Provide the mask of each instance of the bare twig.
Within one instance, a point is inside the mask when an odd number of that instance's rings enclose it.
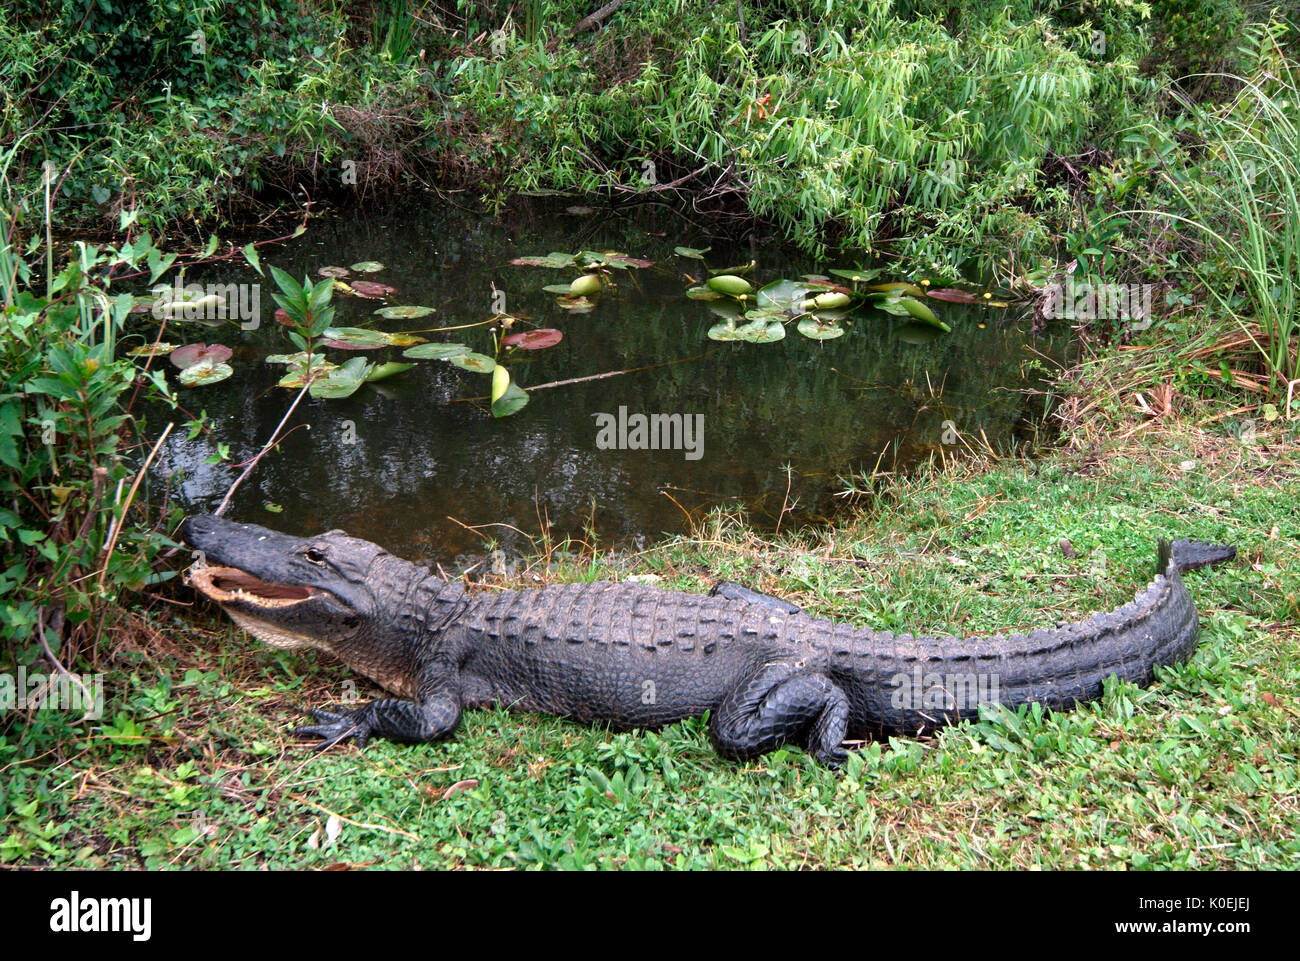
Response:
[[[86,720],[95,709],[95,700],[80,678],[70,673],[59,660],[50,647],[46,637],[44,617],[45,607],[37,609],[37,636],[46,655],[57,671],[78,687],[83,695],[83,703],[88,705],[87,714],[82,720]],[[60,611],[56,611],[52,621],[61,621],[62,615]],[[51,623],[52,629],[59,630],[57,623]]]
[[[169,422],[152,449],[140,469],[129,491],[128,495],[108,543],[104,551],[104,562],[99,574],[98,585],[102,587],[107,573],[110,561],[121,531],[125,525],[125,518],[140,485],[150,465],[174,426],[174,422]]]
[[[291,405],[265,445],[253,459],[249,461],[243,472],[235,480],[214,512],[214,516],[222,514],[227,507],[234,492],[257,465],[265,454],[275,445],[281,431],[308,390],[311,384],[310,380],[301,389]]]

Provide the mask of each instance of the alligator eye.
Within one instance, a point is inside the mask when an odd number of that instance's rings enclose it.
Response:
[[[315,548],[310,548],[305,551],[305,556],[308,561],[314,564],[323,565],[326,563],[326,558],[323,552]]]

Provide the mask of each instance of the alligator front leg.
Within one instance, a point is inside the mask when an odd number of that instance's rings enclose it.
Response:
[[[461,712],[460,700],[440,699],[419,702],[394,699],[381,699],[354,709],[339,708],[333,711],[310,709],[309,714],[324,723],[296,728],[293,732],[295,736],[315,736],[323,739],[317,748],[323,750],[352,736],[362,748],[372,735],[400,742],[423,742],[437,740],[451,733],[459,723]]]
[[[841,745],[847,733],[849,703],[844,693],[824,674],[803,669],[795,664],[778,662],[766,665],[744,678],[724,699],[712,718],[711,733],[718,750],[723,754],[742,759],[755,757],[790,742],[801,743],[821,762],[835,768],[848,757]]]
[[[294,735],[321,737],[322,741],[317,747],[322,750],[351,737],[363,748],[371,736],[380,736],[394,741],[410,743],[434,741],[451,734],[458,725],[462,710],[462,699],[458,675],[454,667],[442,664],[423,672],[425,680],[419,687],[416,700],[381,699],[353,709],[309,710],[310,714],[323,723],[294,729]]]

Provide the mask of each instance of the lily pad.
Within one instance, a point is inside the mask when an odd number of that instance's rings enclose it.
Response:
[[[371,281],[359,280],[349,285],[341,285],[347,289],[343,292],[367,299],[382,299],[389,294],[396,293],[395,288],[389,285]],[[336,289],[341,282],[336,281]]]
[[[374,366],[358,357],[330,370],[322,377],[316,379],[309,389],[309,394],[314,397],[326,399],[334,399],[345,398],[356,392],[365,381]]]
[[[583,296],[572,297],[572,296],[563,295],[556,298],[556,302],[559,307],[574,313],[583,313],[590,312],[595,306],[595,302]]]
[[[554,294],[567,296],[570,291],[570,284],[552,284],[543,286],[542,291]]]
[[[470,350],[466,345],[451,343],[426,343],[403,351],[403,357],[411,359],[422,359],[445,360],[458,355],[469,354]]]
[[[378,309],[373,313],[388,319],[413,319],[426,316],[435,312],[435,308],[423,306],[390,306]]]
[[[484,373],[491,373],[496,367],[495,359],[473,352],[466,352],[445,358],[448,362],[465,370]]]
[[[340,266],[326,266],[318,269],[317,273],[321,276],[330,278],[339,279],[349,276],[350,272],[348,268]]]
[[[512,380],[499,398],[492,403],[491,408],[493,416],[499,418],[514,414],[528,403],[529,399],[528,394]]]
[[[711,301],[722,299],[723,295],[714,290],[706,286],[696,286],[688,289],[686,292],[687,297],[694,300]]]
[[[925,289],[917,285],[907,282],[888,282],[869,285],[871,290],[886,293],[891,295],[904,294],[909,294],[916,297],[925,297]]]
[[[751,273],[756,267],[756,261],[752,260],[748,263],[749,264],[715,268],[710,267],[708,270],[711,275],[745,275]]]
[[[822,323],[812,316],[805,316],[797,323],[797,329],[800,334],[810,339],[821,341],[838,338],[845,333],[845,329],[833,323],[826,324]]]
[[[366,382],[372,383],[378,381],[383,380],[404,372],[414,367],[414,364],[406,364],[398,362],[389,362],[375,366],[365,378]]]
[[[783,339],[786,331],[782,322],[758,319],[742,325],[737,325],[730,322],[716,325],[708,331],[709,338],[718,341],[741,341],[753,343],[770,343]]]
[[[374,273],[379,272],[385,269],[382,263],[375,261],[361,261],[351,265],[351,270],[360,273]]]
[[[834,276],[849,280],[856,283],[869,281],[873,279],[881,273],[880,268],[835,268],[829,270],[828,273]]]
[[[178,378],[181,384],[188,387],[201,386],[220,382],[232,376],[233,372],[232,368],[227,364],[210,360],[204,360],[182,370]]]
[[[202,343],[198,343],[179,347],[172,351],[169,358],[174,365],[183,370],[194,366],[205,361],[209,361],[213,364],[221,364],[228,360],[232,357],[233,351],[228,347],[218,344],[209,345]]]
[[[692,259],[703,260],[703,255],[711,250],[711,247],[701,248],[695,248],[679,246],[674,248],[674,252],[680,256]]]
[[[503,345],[515,347],[526,350],[539,350],[553,346],[561,341],[563,336],[562,332],[556,329],[548,328],[542,328],[505,336],[502,341]]]
[[[925,291],[927,297],[947,302],[965,304],[980,303],[980,297],[967,291],[951,288],[938,288]]]
[[[783,310],[799,309],[809,293],[810,287],[808,283],[782,279],[765,285],[758,291],[756,300],[760,307],[771,307]]]
[[[327,346],[351,350],[366,350],[389,346],[405,347],[425,342],[426,339],[412,334],[387,332],[361,328],[345,327],[343,328],[327,328],[322,335]]]
[[[572,266],[576,260],[575,255],[561,252],[551,252],[544,256],[528,256],[511,259],[510,264],[515,265],[560,268]]]
[[[654,266],[654,261],[641,258],[636,258],[621,254],[608,254],[608,259],[609,265],[617,268],[621,267],[648,268]]]

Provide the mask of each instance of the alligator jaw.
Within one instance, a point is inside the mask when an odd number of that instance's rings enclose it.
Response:
[[[195,567],[188,572],[187,583],[218,604],[241,627],[260,640],[274,647],[286,649],[321,647],[321,639],[310,634],[290,629],[285,611],[311,601],[319,602],[335,600],[329,592],[306,586],[277,584],[264,581],[238,568],[225,566]]]
[[[310,587],[268,583],[238,568],[222,566],[211,566],[191,569],[186,581],[212,600],[222,605],[237,601],[256,607],[281,608],[297,604],[320,592]]]

